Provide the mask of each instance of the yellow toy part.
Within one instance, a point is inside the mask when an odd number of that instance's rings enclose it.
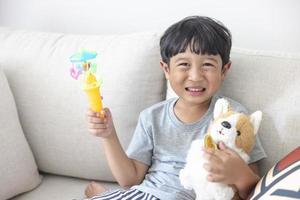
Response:
[[[212,149],[216,150],[217,148],[217,144],[214,143],[212,138],[208,133],[206,136],[205,134],[204,143],[204,147],[207,149]]]
[[[91,109],[95,112],[101,112],[103,108],[103,105],[100,90],[100,84],[92,73],[88,72],[87,72],[83,85],[83,89],[87,94]]]

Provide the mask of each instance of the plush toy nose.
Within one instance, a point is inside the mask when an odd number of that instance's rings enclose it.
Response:
[[[224,121],[220,124],[222,124],[222,126],[228,129],[232,128],[231,127],[230,123],[226,121]]]

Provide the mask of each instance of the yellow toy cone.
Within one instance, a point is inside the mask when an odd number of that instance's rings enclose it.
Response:
[[[94,75],[88,72],[86,76],[85,81],[83,84],[83,88],[86,93],[88,97],[88,99],[91,109],[95,112],[101,112],[103,108],[102,100],[100,92],[100,84],[96,79]]]

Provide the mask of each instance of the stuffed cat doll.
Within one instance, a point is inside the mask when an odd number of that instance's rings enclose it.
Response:
[[[216,101],[213,115],[214,119],[209,128],[207,133],[203,139],[198,139],[193,141],[187,155],[185,167],[180,171],[179,176],[182,185],[187,189],[193,189],[196,194],[196,200],[231,200],[234,196],[234,192],[232,188],[225,184],[213,182],[209,182],[207,179],[208,173],[203,167],[203,165],[206,161],[203,156],[203,147],[208,148],[218,148],[217,145],[220,141],[224,142],[227,147],[237,152],[245,162],[249,162],[249,155],[254,145],[255,139],[255,135],[257,132],[261,121],[262,115],[262,111],[257,111],[250,115],[249,116],[242,113],[238,113],[231,110],[229,103],[226,99],[223,98]]]

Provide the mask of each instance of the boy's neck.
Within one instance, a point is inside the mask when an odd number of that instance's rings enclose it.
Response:
[[[177,118],[184,123],[192,123],[196,122],[204,116],[208,109],[211,101],[211,99],[201,104],[188,104],[183,101],[182,102],[180,98],[176,103],[174,107],[174,112]]]

